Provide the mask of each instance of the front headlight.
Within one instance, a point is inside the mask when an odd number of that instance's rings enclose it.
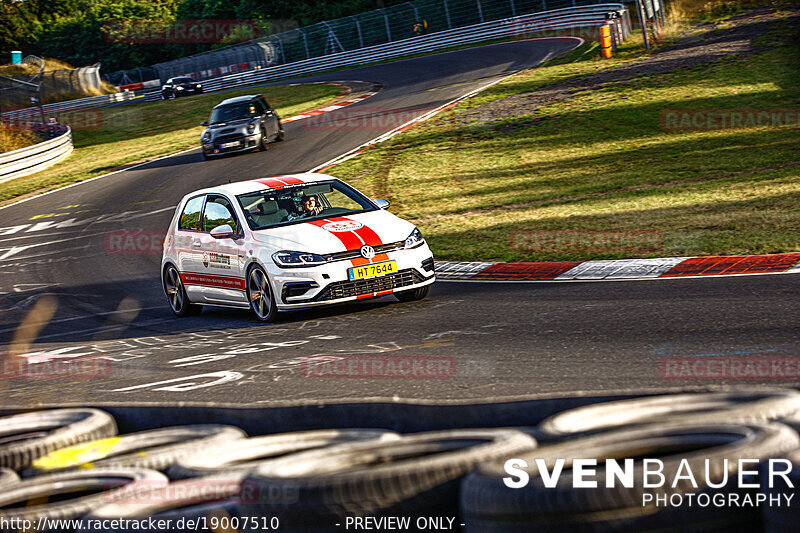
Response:
[[[202,85],[199,83],[195,85],[195,88],[202,88]]]
[[[289,251],[280,251],[273,254],[272,257],[274,261],[279,267],[286,268],[311,267],[327,263],[327,259],[321,255],[303,252]]]
[[[211,138],[210,132],[205,132],[202,136],[202,141],[208,143],[206,142],[210,142]]]
[[[413,248],[419,246],[425,242],[420,231],[416,227],[405,241],[405,249]]]
[[[255,130],[256,126],[256,121],[249,123],[247,127],[247,130],[249,134],[253,134]]]
[[[184,87],[180,86],[178,86],[174,88],[179,91],[184,90]]]

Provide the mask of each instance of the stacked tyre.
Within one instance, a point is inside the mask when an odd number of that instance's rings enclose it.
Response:
[[[404,524],[400,531],[461,530],[468,532],[639,532],[796,531],[800,522],[800,502],[794,501],[800,481],[800,394],[796,390],[773,390],[658,396],[589,405],[552,415],[534,428],[465,429],[399,434],[383,429],[324,429],[250,437],[236,426],[204,424],[160,428],[119,435],[114,417],[98,409],[56,409],[0,417],[0,514],[1,518],[49,522],[49,531],[141,531],[141,520],[157,520],[162,531],[266,531],[322,533],[351,529],[357,518],[375,524]],[[784,500],[790,505],[716,505],[735,501]],[[647,483],[653,461],[659,461],[657,483]],[[78,520],[56,527],[56,519]]]

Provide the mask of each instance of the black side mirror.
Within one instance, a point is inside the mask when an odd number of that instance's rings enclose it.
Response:
[[[204,121],[202,123],[201,121],[201,126],[207,127],[208,126],[208,122]]]

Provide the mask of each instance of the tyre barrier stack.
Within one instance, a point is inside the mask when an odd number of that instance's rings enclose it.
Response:
[[[99,408],[79,408],[40,410],[0,417],[0,531],[22,531],[21,521],[28,520],[38,531],[79,532],[116,531],[274,531],[316,533],[352,530],[503,532],[553,531],[600,532],[707,532],[730,531],[780,533],[800,530],[800,407],[800,392],[780,389],[738,391],[654,396],[591,404],[559,412],[542,420],[537,427],[458,429],[399,434],[382,428],[320,429],[250,436],[233,425],[206,423],[117,433],[121,422]],[[787,505],[731,505],[732,501],[759,500],[787,501]],[[372,527],[352,527],[354,519],[369,517]],[[654,478],[651,462],[657,460],[660,466]],[[719,500],[727,505],[701,504]]]

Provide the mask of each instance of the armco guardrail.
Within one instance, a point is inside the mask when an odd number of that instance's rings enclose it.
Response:
[[[588,28],[595,28],[610,23],[616,44],[625,39],[631,30],[630,20],[626,7],[622,4],[612,3],[559,9],[488,22],[355,50],[333,54],[247,72],[225,76],[204,81],[203,86],[205,93],[302,75],[330,69],[371,63],[483,41],[517,36],[521,38],[541,32],[578,30]],[[161,98],[160,91],[146,93],[146,100],[155,100]],[[614,19],[609,14],[616,14]]]
[[[124,92],[59,102],[42,106],[46,115],[56,114],[61,112],[82,109],[88,109],[100,107],[134,99],[137,96],[132,92],[126,91]],[[23,122],[33,120],[40,120],[40,111],[38,107],[31,107],[2,113],[2,120],[9,121]]]
[[[50,128],[56,130],[57,136],[46,141],[24,148],[0,154],[0,183],[41,171],[57,163],[65,158],[72,152],[73,148],[71,129],[67,126],[56,126]]]

